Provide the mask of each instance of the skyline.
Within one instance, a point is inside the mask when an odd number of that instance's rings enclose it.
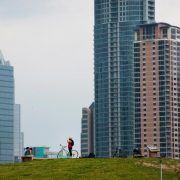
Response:
[[[71,135],[75,140],[75,148],[79,150],[81,119],[81,113],[82,107],[88,107],[94,99],[93,84],[93,24],[93,2],[89,0],[85,2],[83,0],[67,2],[65,1],[52,0],[50,4],[47,0],[32,1],[27,3],[21,0],[17,0],[16,10],[10,0],[8,1],[1,1],[0,4],[5,10],[0,9],[0,13],[4,15],[0,17],[0,48],[4,54],[5,60],[10,60],[12,66],[14,66],[15,78],[16,103],[21,104],[22,111],[21,120],[21,129],[24,133],[25,137],[25,146],[37,146],[45,145],[53,148],[57,148],[59,144],[66,144],[66,139]],[[177,21],[178,13],[178,6],[180,2],[174,0],[169,13],[167,13],[169,0],[156,0],[156,18],[157,22],[166,22],[172,25],[180,26],[180,22]],[[13,12],[11,16],[9,12]]]

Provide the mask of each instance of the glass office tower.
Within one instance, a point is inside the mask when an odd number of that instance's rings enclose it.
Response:
[[[14,112],[14,78],[13,67],[9,65],[9,63],[5,61],[4,60],[3,56],[0,51],[0,163],[7,163],[14,162],[14,153],[13,132]]]
[[[133,69],[133,52],[134,30],[137,25],[145,23],[153,22],[155,18],[155,0],[95,0],[95,15],[94,38],[94,63],[95,85],[95,152],[97,157],[111,157],[117,148],[120,149],[123,156],[130,156],[134,147],[134,99],[133,76],[134,74]]]

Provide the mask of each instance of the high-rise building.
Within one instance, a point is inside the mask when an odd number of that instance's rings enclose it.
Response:
[[[164,23],[153,23],[151,24],[142,25],[135,31],[134,54],[135,99],[135,142],[136,146],[141,147],[143,155],[148,156],[147,147],[152,146],[157,147],[160,151],[160,156],[175,159],[180,159],[180,112],[179,114],[180,106],[180,36],[180,28]]]
[[[24,155],[24,150],[25,152],[24,147],[24,132],[21,132],[20,135],[20,154]]]
[[[13,121],[14,123],[14,76],[13,67],[8,63],[10,62],[5,61],[1,52],[0,53],[0,163],[7,163],[14,162],[14,142],[13,144],[14,138],[13,137],[14,126]]]
[[[94,63],[95,85],[95,147],[96,151],[95,153],[97,157],[111,157],[118,147],[127,156],[132,154],[134,146],[134,97],[133,78],[134,74],[133,51],[134,31],[136,26],[140,24],[154,22],[155,16],[155,0],[95,0],[95,15],[94,38]]]
[[[21,125],[20,121],[21,123],[20,115],[21,113],[20,106],[19,104],[15,104],[14,109],[14,161],[17,162],[21,161],[21,156],[23,155],[22,150],[21,132]]]
[[[94,153],[94,130],[94,104],[93,102],[89,108],[83,108],[82,111],[81,128],[81,156],[83,157],[87,157],[90,153]]]

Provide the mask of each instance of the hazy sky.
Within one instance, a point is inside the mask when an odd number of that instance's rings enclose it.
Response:
[[[25,146],[40,146],[44,145],[52,147],[52,150],[57,149],[59,144],[66,144],[67,137],[72,136],[75,140],[75,148],[79,149],[80,141],[81,119],[81,111],[82,107],[90,105],[93,100],[94,95],[93,78],[93,6],[93,0],[0,0],[0,48],[4,55],[5,59],[10,61],[13,66],[15,71],[16,103],[21,104],[21,128],[24,133]],[[169,23],[173,25],[180,26],[180,15],[179,10],[180,4],[180,0],[156,0],[156,20]]]

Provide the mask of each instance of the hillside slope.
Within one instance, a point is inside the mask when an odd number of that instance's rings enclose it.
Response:
[[[99,158],[91,159],[87,159],[81,158],[83,159],[60,159],[38,160],[34,160],[30,162],[19,163],[15,164],[4,165],[0,165],[0,179],[8,180],[15,179],[22,180],[20,179],[31,180],[35,180],[47,179],[55,180],[53,179],[62,180],[92,180],[139,180],[160,180],[160,170],[159,159],[135,159],[131,158],[123,159],[119,158],[111,159],[103,159]],[[180,161],[163,160],[163,180],[180,180]]]

